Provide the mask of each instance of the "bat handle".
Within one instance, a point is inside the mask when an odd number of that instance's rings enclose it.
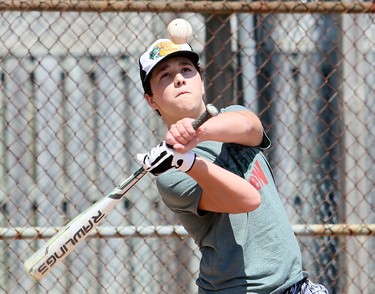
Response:
[[[195,130],[196,129],[197,129],[210,118],[218,115],[219,111],[218,110],[215,106],[211,104],[208,104],[207,103],[205,112],[200,115],[192,124]]]

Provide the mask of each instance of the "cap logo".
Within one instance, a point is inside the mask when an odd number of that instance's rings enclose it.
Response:
[[[149,57],[152,60],[156,60],[160,58],[168,55],[174,52],[180,51],[181,50],[181,46],[175,44],[169,41],[162,41],[164,42],[157,43],[154,47],[150,52]]]

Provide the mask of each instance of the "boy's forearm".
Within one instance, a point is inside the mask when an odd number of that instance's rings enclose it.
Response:
[[[254,113],[247,111],[239,111],[237,112],[228,112],[220,113],[217,117],[213,118],[205,124],[202,133],[198,136],[200,136],[201,141],[213,140],[211,141],[229,142],[236,143],[248,146],[257,146],[261,143],[263,135],[263,128],[259,119]]]
[[[187,172],[201,187],[203,191],[199,205],[200,210],[231,213],[241,213],[255,210],[260,204],[261,199],[258,191],[249,182],[233,173],[222,168],[202,158],[197,157],[193,167]]]

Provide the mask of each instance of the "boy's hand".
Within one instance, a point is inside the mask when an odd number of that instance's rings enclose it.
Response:
[[[192,125],[193,119],[189,118],[185,118],[178,121],[170,126],[170,128],[166,134],[165,139],[168,145],[168,146],[172,146],[175,151],[182,153],[189,151],[193,148],[199,143],[197,135],[199,134],[199,131],[195,129]]]
[[[155,147],[151,149],[148,153],[144,154],[137,154],[137,159],[142,165],[144,169],[153,174],[157,176],[172,168],[177,168],[182,171],[185,172],[189,171],[193,165],[196,157],[195,153],[191,152],[184,153],[180,153],[168,147],[165,141]]]

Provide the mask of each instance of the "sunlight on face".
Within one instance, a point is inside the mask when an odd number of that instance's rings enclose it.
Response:
[[[173,121],[188,116],[196,116],[196,113],[200,114],[203,105],[204,105],[202,98],[204,93],[204,87],[202,79],[198,71],[192,62],[187,57],[176,57],[165,60],[161,63],[153,70],[150,82],[153,95],[145,95],[149,103],[153,108],[158,110],[164,119]]]

